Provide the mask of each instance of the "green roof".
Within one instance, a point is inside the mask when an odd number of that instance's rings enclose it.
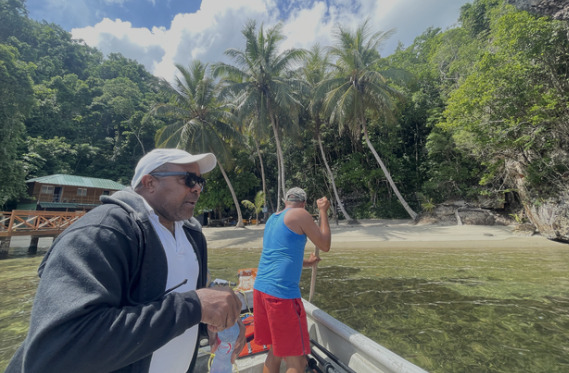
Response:
[[[93,204],[73,203],[49,202],[39,202],[40,207],[48,209],[63,208],[75,209],[83,207],[94,207],[98,206],[97,204]]]
[[[36,183],[56,185],[71,186],[106,189],[107,190],[121,190],[125,188],[125,186],[112,180],[80,176],[61,174],[56,174],[30,179],[25,182],[30,183],[34,182]]]

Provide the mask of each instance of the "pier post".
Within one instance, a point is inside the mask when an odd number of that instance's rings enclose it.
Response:
[[[32,236],[31,239],[30,244],[28,248],[28,255],[33,255],[37,254],[37,253],[39,238],[38,236]]]
[[[0,259],[5,259],[8,257],[10,245],[11,237],[0,237]]]

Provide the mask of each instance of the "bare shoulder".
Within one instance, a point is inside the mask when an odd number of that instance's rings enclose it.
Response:
[[[305,228],[306,224],[310,223],[314,224],[311,216],[308,211],[303,208],[291,208],[286,214],[284,218],[284,222],[290,229],[299,234],[303,234],[305,232]]]
[[[285,221],[287,219],[302,219],[307,218],[305,217],[311,218],[310,214],[306,209],[302,208],[291,208],[287,213],[285,217]]]

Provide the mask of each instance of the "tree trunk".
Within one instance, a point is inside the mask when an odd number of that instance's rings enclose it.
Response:
[[[268,200],[268,196],[266,188],[266,181],[264,169],[264,165],[260,149],[260,146],[256,138],[253,135],[253,139],[255,143],[260,164],[262,180],[262,188],[265,198],[265,207],[266,205],[266,201]]]
[[[236,226],[237,227],[243,228],[244,224],[240,207],[235,193],[231,183],[221,163],[222,162],[218,162],[219,167],[222,174],[230,190],[236,209],[238,216],[238,218]]]
[[[282,192],[283,194],[285,193],[281,191],[281,187],[280,178],[281,180],[280,170],[278,171],[277,182],[277,207],[276,212],[280,211],[280,206],[281,199],[280,197]],[[277,163],[279,163],[278,161],[277,159]]]
[[[334,177],[332,172],[327,162],[322,143],[320,133],[317,133],[317,140],[318,144],[324,164],[327,170],[328,176],[330,180],[335,197],[339,208],[349,224],[358,224],[358,222],[350,217],[346,211],[339,197],[335,183]]]
[[[286,191],[285,188],[285,180],[284,163],[283,154],[278,133],[278,127],[272,115],[271,116],[271,124],[274,134],[277,152],[278,178],[278,184],[277,207],[277,211],[280,211],[280,205],[282,200],[284,200],[284,195]],[[281,196],[283,197],[281,200]]]
[[[277,160],[279,180],[279,186],[281,191],[277,196],[277,211],[281,210],[280,209],[280,205],[281,201],[284,201],[284,196],[286,192],[286,185],[284,163],[284,156],[281,145],[278,131],[279,127],[277,120],[277,118],[274,113],[268,97],[267,98],[267,107],[269,116],[275,139],[276,146],[277,152]]]
[[[399,191],[391,177],[389,172],[380,158],[372,144],[369,138],[366,124],[364,121],[363,127],[365,140],[367,145],[372,152],[388,181],[390,186],[405,209],[412,219],[414,220],[417,218],[417,214],[412,210],[402,196]]]

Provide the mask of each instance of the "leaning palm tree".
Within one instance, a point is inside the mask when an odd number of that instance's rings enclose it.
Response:
[[[206,74],[207,66],[198,61],[194,61],[188,69],[180,65],[176,65],[181,77],[176,77],[174,85],[163,81],[166,92],[172,96],[167,104],[161,104],[154,108],[153,113],[164,115],[174,123],[159,130],[156,135],[156,143],[158,147],[173,146],[197,152],[214,152],[218,160],[219,168],[230,190],[238,216],[237,227],[244,227],[240,205],[234,190],[223,165],[232,163],[227,139],[238,138],[239,134],[230,124],[233,120],[231,112],[226,105],[216,99],[217,90],[213,79]]]
[[[366,110],[374,110],[387,117],[393,112],[394,98],[401,94],[388,84],[385,74],[377,70],[380,58],[378,50],[379,45],[392,34],[392,31],[371,33],[366,20],[355,32],[351,33],[340,26],[337,32],[337,45],[330,48],[330,52],[336,59],[334,76],[323,81],[318,87],[316,95],[324,98],[324,106],[326,111],[330,116],[331,121],[339,124],[341,130],[348,127],[357,139],[363,133],[366,144],[373,154],[395,194],[411,218],[415,219],[417,215],[409,206],[397,188],[388,170],[379,156],[369,138],[366,114]]]
[[[337,190],[333,173],[328,163],[322,142],[321,133],[321,128],[324,123],[321,116],[323,111],[323,99],[313,94],[318,84],[324,80],[327,76],[329,61],[328,55],[324,53],[317,43],[308,53],[304,65],[301,70],[303,76],[309,87],[309,110],[314,123],[314,133],[323,162],[327,171],[327,174],[331,184],[337,204],[345,218],[349,224],[357,224],[356,220],[351,218],[345,209],[342,203]]]
[[[265,32],[262,26],[257,34],[255,21],[249,21],[242,30],[246,43],[245,50],[229,49],[224,52],[236,62],[235,66],[223,63],[218,63],[213,65],[214,76],[223,76],[223,82],[227,91],[235,100],[238,110],[254,110],[260,126],[271,126],[275,140],[277,155],[278,175],[277,210],[281,199],[285,192],[285,175],[284,158],[280,140],[282,126],[280,122],[280,113],[289,113],[289,119],[293,122],[298,120],[297,112],[300,105],[297,93],[302,84],[301,80],[290,77],[288,73],[293,63],[301,60],[304,54],[302,50],[292,49],[278,53],[277,47],[279,42],[284,38],[281,31],[282,26],[278,24]]]

